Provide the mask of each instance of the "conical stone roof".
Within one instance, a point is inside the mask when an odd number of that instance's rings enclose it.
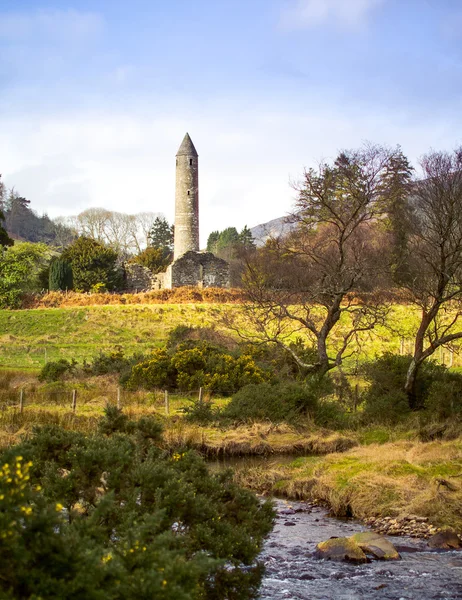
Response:
[[[176,156],[184,155],[197,157],[199,155],[198,154],[190,137],[188,133],[187,132],[181,144]]]

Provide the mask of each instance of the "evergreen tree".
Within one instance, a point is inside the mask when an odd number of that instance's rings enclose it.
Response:
[[[161,218],[157,217],[154,222],[153,226],[149,235],[150,245],[154,248],[159,248],[167,250],[171,252],[173,250],[174,236],[174,225],[170,226],[165,218]]]
[[[255,249],[256,245],[254,240],[250,229],[245,225],[239,235],[239,246],[246,250],[251,249]]]
[[[72,289],[73,285],[73,274],[71,265],[61,258],[56,258],[51,262],[49,272],[49,291],[63,291]]]
[[[210,233],[210,234],[207,241],[207,251],[209,252],[216,253],[218,241],[220,236],[220,232],[218,231],[214,231]]]
[[[14,241],[9,237],[7,232],[3,225],[5,218],[3,213],[0,209],[0,248],[1,248],[14,245]]]
[[[388,202],[385,208],[387,215],[386,223],[392,235],[391,266],[393,277],[396,283],[401,284],[408,280],[410,276],[407,252],[409,238],[413,229],[413,223],[414,217],[409,195],[413,168],[398,146],[397,154],[393,155],[386,167],[386,171],[383,178],[383,187],[391,190]]]
[[[74,286],[77,291],[90,291],[96,288],[111,290],[116,290],[121,283],[121,277],[116,265],[118,257],[117,252],[90,238],[80,237],[63,252],[62,259],[71,265],[73,274]]]
[[[227,260],[230,260],[237,257],[241,250],[255,249],[255,244],[250,229],[245,225],[240,234],[235,227],[229,227],[220,232],[218,231],[213,231],[209,236],[207,244],[207,250]]]

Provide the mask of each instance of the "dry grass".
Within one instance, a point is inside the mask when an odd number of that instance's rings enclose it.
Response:
[[[350,514],[359,518],[392,516],[397,517],[413,514],[427,517],[436,525],[449,525],[462,529],[462,478],[457,477],[462,471],[462,438],[458,440],[426,443],[404,441],[391,444],[358,447],[341,454],[335,453],[320,457],[306,457],[294,460],[290,465],[273,469],[269,475],[259,468],[238,472],[237,476],[240,482],[259,491],[279,494],[294,498],[315,499],[327,502],[336,516]],[[452,490],[440,484],[440,480],[450,481]]]
[[[236,289],[212,288],[183,287],[174,289],[169,289],[138,293],[92,293],[62,292],[49,292],[43,295],[32,295],[25,298],[23,308],[54,308],[86,306],[113,305],[181,303],[242,303],[244,299],[244,290]]]
[[[251,425],[243,425],[229,429],[214,427],[201,428],[201,439],[197,449],[209,457],[230,456],[280,455],[287,454],[322,454],[335,451],[342,451],[352,447],[358,443],[356,439],[339,433],[325,432],[321,430],[311,431],[300,431],[286,424],[276,425],[265,423],[255,423]],[[197,427],[183,423],[182,428],[184,435],[188,435],[188,428],[197,429]]]

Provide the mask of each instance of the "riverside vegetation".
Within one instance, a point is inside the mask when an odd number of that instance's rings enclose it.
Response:
[[[26,407],[22,414],[12,407],[1,414],[2,444],[8,447],[38,424],[51,424],[93,435],[98,431],[98,421],[107,403],[115,404],[119,386],[125,415],[133,419],[156,413],[164,428],[161,446],[170,453],[181,445],[209,456],[302,454],[307,456],[277,464],[237,468],[234,480],[257,492],[326,502],[335,514],[369,518],[404,519],[413,515],[428,520],[428,527],[462,527],[462,481],[457,477],[462,471],[461,420],[462,412],[462,378],[457,369],[449,369],[435,362],[427,362],[419,375],[418,394],[424,409],[411,412],[401,387],[410,358],[389,353],[375,359],[371,356],[341,378],[333,374],[320,380],[305,375],[285,352],[246,345],[209,323],[216,317],[215,307],[167,306],[153,326],[162,333],[157,348],[150,352],[141,344],[138,354],[125,353],[122,345],[80,361],[54,360],[41,367],[40,383],[33,372],[5,370],[1,375],[4,400],[17,404],[18,387],[25,387]],[[95,341],[115,326],[104,316],[116,314],[104,308],[92,308],[91,326],[86,319],[71,323],[77,337],[79,326],[92,332]],[[25,335],[32,324],[31,311],[9,312],[17,332]],[[196,327],[173,326],[182,309],[199,317]],[[79,402],[76,414],[70,412],[70,390],[77,389]],[[164,389],[170,390],[170,414],[165,416]],[[97,310],[104,312],[99,318],[102,332],[94,328]],[[397,306],[395,314],[410,317],[406,308]],[[400,345],[399,337],[389,333],[391,344]],[[66,319],[64,309],[57,310],[55,318]],[[129,322],[121,335],[129,336]],[[379,342],[369,339],[370,350]],[[203,396],[199,402],[198,388],[203,387]],[[43,327],[39,318],[35,327]]]

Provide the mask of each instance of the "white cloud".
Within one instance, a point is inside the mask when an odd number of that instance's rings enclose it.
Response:
[[[385,1],[383,0],[289,0],[288,6],[284,9],[281,15],[281,24],[283,28],[289,30],[311,28],[326,23],[334,23],[343,27],[350,28],[358,28],[364,26],[373,10]]]
[[[8,12],[0,13],[0,38],[12,41],[29,41],[37,38],[66,40],[92,37],[100,33],[104,26],[104,21],[100,15],[90,12],[81,12],[71,9],[66,10],[40,10],[33,13],[19,12]]]
[[[211,230],[256,225],[286,214],[291,208],[295,195],[288,182],[299,177],[305,167],[316,166],[318,159],[333,159],[339,149],[357,147],[365,140],[393,145],[399,142],[412,161],[430,148],[452,148],[458,140],[453,133],[462,129],[462,118],[453,115],[428,117],[425,128],[421,126],[421,117],[407,113],[402,115],[377,111],[314,106],[277,108],[263,107],[241,112],[222,103],[213,110],[200,112],[196,106],[189,115],[173,110],[160,116],[156,107],[123,111],[77,111],[51,115],[36,114],[0,116],[0,170],[6,183],[31,200],[33,209],[54,216],[76,214],[86,208],[100,206],[128,213],[147,211],[162,212],[172,221],[174,213],[175,155],[185,133],[188,130],[200,155],[200,207],[202,248]]]

